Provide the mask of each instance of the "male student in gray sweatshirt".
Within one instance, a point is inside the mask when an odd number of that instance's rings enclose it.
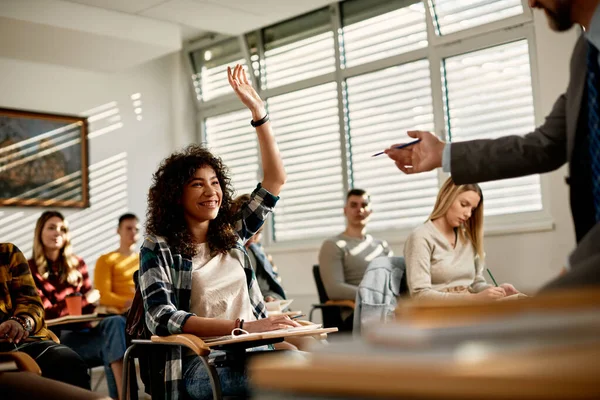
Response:
[[[319,262],[321,275],[329,300],[355,300],[358,288],[368,264],[375,258],[383,256],[391,256],[392,252],[386,241],[376,239],[366,233],[369,219],[372,212],[369,195],[364,189],[351,189],[346,196],[346,203],[343,210],[346,218],[346,227],[345,231],[324,241],[319,254]]]

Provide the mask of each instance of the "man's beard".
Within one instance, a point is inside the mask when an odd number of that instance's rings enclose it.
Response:
[[[555,4],[556,4],[556,10],[554,11],[544,7],[548,20],[550,26],[554,31],[561,32],[569,30],[574,24],[571,17],[571,8],[570,1],[566,0],[557,0]]]

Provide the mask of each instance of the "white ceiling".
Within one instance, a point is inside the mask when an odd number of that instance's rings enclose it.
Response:
[[[266,26],[320,8],[336,1],[337,0],[66,0],[72,2],[95,7],[154,19],[178,24],[182,27],[184,40],[199,36],[205,32],[215,32],[224,34],[235,35]]]
[[[67,66],[83,69],[108,72],[124,70],[182,49],[182,42],[194,39],[209,33],[236,35],[267,26],[325,6],[338,0],[0,0],[0,57]]]

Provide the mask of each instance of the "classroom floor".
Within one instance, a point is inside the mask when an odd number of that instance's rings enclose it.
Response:
[[[93,390],[98,393],[104,394],[108,396],[108,388],[105,376],[103,367],[97,367],[92,369],[91,385]],[[151,400],[151,397],[143,392],[143,384],[139,378],[139,365],[136,365],[138,372],[137,374],[138,378],[138,388],[140,388],[138,392],[138,400]]]

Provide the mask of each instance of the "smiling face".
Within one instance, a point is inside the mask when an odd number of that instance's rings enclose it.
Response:
[[[196,169],[194,174],[183,187],[182,204],[186,220],[198,223],[213,220],[217,217],[222,200],[223,194],[217,175],[212,167],[204,166]]]
[[[459,194],[454,201],[446,213],[445,216],[447,222],[452,228],[456,228],[464,224],[471,217],[475,210],[479,205],[481,198],[477,192],[469,190]]]
[[[60,250],[65,246],[67,239],[67,230],[66,226],[64,222],[61,218],[55,216],[47,220],[44,225],[41,232],[41,240],[44,247],[44,250],[49,251]]]

